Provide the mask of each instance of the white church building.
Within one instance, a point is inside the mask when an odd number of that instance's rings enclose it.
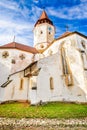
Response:
[[[2,103],[8,101],[19,101],[24,102],[28,101],[32,104],[36,104],[42,102],[60,101],[67,102],[76,102],[87,103],[87,36],[84,35],[78,32],[66,32],[62,35],[56,39],[54,39],[55,31],[55,27],[52,22],[47,15],[45,11],[44,10],[34,26],[34,47],[32,47],[17,43],[18,42],[13,42],[0,46],[0,103]]]

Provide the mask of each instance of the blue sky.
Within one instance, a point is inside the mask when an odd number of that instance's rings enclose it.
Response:
[[[34,25],[40,16],[43,9],[45,6],[45,9],[49,17],[53,22],[56,28],[56,31],[55,38],[59,37],[62,34],[66,31],[66,25],[70,26],[69,27],[69,31],[78,31],[81,33],[82,33],[87,36],[87,0],[0,0],[0,45],[2,45],[13,41],[14,36],[15,34],[15,41],[17,42],[31,46],[33,46],[33,31]]]

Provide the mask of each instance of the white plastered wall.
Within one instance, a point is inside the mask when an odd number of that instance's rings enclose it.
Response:
[[[37,82],[38,86],[37,91],[37,101],[38,103],[41,99],[44,103],[44,101],[69,101],[82,102],[86,102],[87,89],[84,78],[84,72],[83,65],[80,53],[77,48],[77,43],[72,41],[71,40],[67,40],[66,44],[65,42],[65,47],[70,64],[71,69],[73,77],[74,83],[74,85],[72,86],[66,86],[64,81],[63,76],[62,69],[61,56],[59,48],[58,49],[57,47],[58,51],[57,53],[53,55],[43,59],[39,61],[38,66],[41,67],[40,73],[39,73]],[[50,80],[49,82],[50,77],[53,77],[54,83],[54,89],[52,90],[50,90]],[[74,44],[76,43],[76,45]]]
[[[33,54],[28,52],[23,51],[15,49],[0,49],[0,86],[7,81],[7,79],[9,75],[9,74],[14,73],[23,69],[31,63],[32,61]],[[3,58],[2,56],[3,52],[8,52],[9,54],[10,55],[6,58]],[[20,54],[21,56],[23,54],[25,57],[25,59],[21,60],[20,58]],[[15,64],[12,64],[12,60],[15,60]]]
[[[10,80],[11,80],[13,81],[4,88],[1,88],[1,92],[3,92],[3,95],[0,94],[0,102],[7,101],[12,101],[10,100],[17,101],[24,101],[28,100],[29,97],[28,96],[29,90],[28,92],[29,88],[29,79],[25,77],[24,76],[24,71],[22,71],[20,72],[15,74],[11,76],[10,75]],[[22,78],[22,82],[21,84],[21,80]]]

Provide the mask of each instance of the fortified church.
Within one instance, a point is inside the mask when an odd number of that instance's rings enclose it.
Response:
[[[55,27],[52,21],[50,20],[45,11],[44,10],[34,26],[34,47],[32,47],[17,43],[18,42],[13,42],[0,46],[0,103],[8,101],[27,101],[31,103],[32,104],[36,104],[40,102],[60,101],[75,102],[87,102],[87,36],[75,31],[76,32],[66,32],[56,39],[54,39],[55,31]]]

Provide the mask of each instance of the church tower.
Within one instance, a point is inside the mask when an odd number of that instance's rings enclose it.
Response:
[[[52,21],[49,19],[45,11],[43,11],[40,17],[37,21],[34,27],[34,46],[39,52],[43,52],[43,49],[44,51],[47,47],[47,45],[48,47],[50,43],[54,40],[55,28]]]

